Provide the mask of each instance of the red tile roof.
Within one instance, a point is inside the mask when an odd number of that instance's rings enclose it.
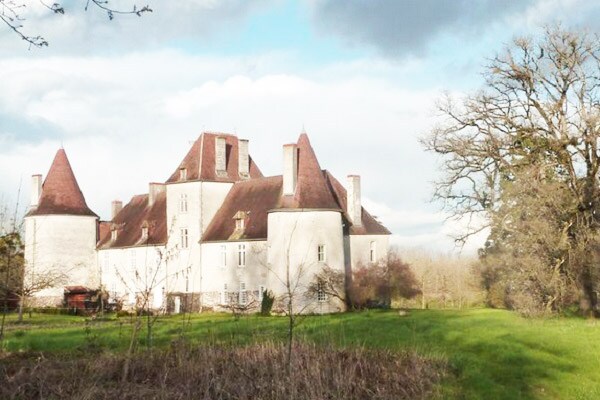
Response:
[[[101,238],[98,244],[98,249],[118,248],[125,247],[151,245],[164,245],[167,241],[166,191],[162,191],[156,195],[156,199],[150,207],[148,204],[148,194],[136,195],[131,200],[115,217],[111,223],[111,231],[116,228],[117,232],[117,238],[113,242],[111,233]],[[142,238],[142,226],[148,226],[148,237]]]
[[[89,209],[75,177],[64,149],[59,149],[56,154],[46,178],[43,184],[38,206],[28,212],[27,216],[61,214],[72,215],[97,216],[94,212]]]
[[[180,169],[185,168],[187,176],[185,181],[192,181],[196,180],[226,182],[235,182],[243,179],[239,176],[238,163],[238,137],[228,134],[221,134],[204,132],[200,136],[194,143],[189,151],[183,160],[166,182],[171,183],[180,181]],[[215,138],[220,137],[225,138],[226,144],[227,163],[226,165],[227,177],[218,177],[215,170]],[[261,172],[250,156],[250,163],[249,172],[251,178],[259,178],[263,176]]]
[[[223,204],[219,209],[204,233],[202,242],[228,240],[235,232],[235,222],[234,217],[238,211],[247,212],[247,217],[245,221],[245,228],[242,235],[236,238],[237,240],[250,239],[265,239],[267,235],[267,229],[268,211],[278,207],[280,203],[282,190],[282,176],[254,179],[235,183],[229,192]]]
[[[298,175],[295,192],[294,196],[288,195],[282,198],[281,208],[290,208],[335,209],[339,209],[339,205],[335,201],[331,192],[326,182],[316,156],[307,135],[304,133],[300,135],[297,143],[298,153]]]
[[[99,221],[98,224],[98,243],[102,242],[111,235],[111,230],[112,223],[109,221]]]
[[[347,191],[339,181],[328,171],[324,171],[324,174],[339,207],[344,211],[344,217],[351,235],[389,235],[391,232],[362,207],[361,211],[362,226],[357,226],[351,223],[349,215],[347,212]]]
[[[235,183],[202,237],[202,242],[233,240],[256,239],[267,239],[268,212],[277,209],[329,209],[342,211],[345,222],[349,233],[355,235],[387,235],[391,232],[381,224],[362,207],[362,226],[358,227],[351,224],[346,210],[347,200],[347,194],[345,188],[327,171],[321,170],[313,150],[306,134],[302,134],[298,141],[298,179],[294,197],[282,195],[282,189],[283,183],[282,176],[277,176]],[[234,217],[238,211],[248,212],[246,227],[242,236],[235,234],[235,222]]]

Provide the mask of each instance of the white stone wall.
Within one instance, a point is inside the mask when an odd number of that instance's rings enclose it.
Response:
[[[268,263],[270,271],[267,276],[267,287],[277,295],[283,295],[286,290],[284,283],[288,266],[290,270],[291,282],[298,285],[296,296],[298,306],[297,310],[305,312],[326,312],[339,311],[343,310],[343,305],[333,299],[323,302],[318,302],[316,298],[305,297],[307,287],[314,278],[315,274],[320,272],[325,265],[344,272],[344,243],[341,213],[334,211],[278,211],[269,213],[268,218]],[[318,245],[324,245],[326,249],[325,262],[318,261]]]
[[[389,235],[350,235],[349,239],[350,241],[350,260],[353,271],[361,265],[367,265],[373,262],[377,263],[383,261],[387,260],[387,255],[389,248]],[[375,255],[375,261],[371,260],[371,243],[374,243]]]
[[[167,184],[167,223],[169,235],[166,251],[170,254],[168,266],[168,282],[169,292],[196,293],[204,291],[202,287],[202,270],[201,251],[199,242],[202,234],[222,204],[233,183],[205,182],[190,182]],[[187,248],[182,248],[181,229],[187,229],[188,235]],[[181,204],[182,194],[187,197],[187,210],[182,211]]]
[[[165,246],[140,246],[136,247],[98,250],[98,263],[101,273],[102,287],[109,292],[111,301],[122,301],[124,307],[130,309],[136,307],[136,296],[147,291],[151,291],[151,308],[158,310],[164,308],[164,294],[168,291],[167,284],[167,260],[164,254]]]
[[[52,304],[59,304],[62,300],[65,286],[81,285],[96,289],[100,283],[100,275],[97,267],[95,250],[97,237],[96,217],[88,216],[53,215],[25,217],[25,242],[26,282],[33,280],[39,280],[38,276],[59,271],[65,274],[65,281],[55,288],[43,290],[34,296],[38,298],[52,298]]]
[[[202,243],[202,286],[204,295],[203,305],[216,308],[220,307],[224,300],[229,302],[229,297],[225,297],[225,284],[227,293],[231,294],[240,293],[241,283],[245,283],[245,288],[250,300],[250,295],[254,296],[255,303],[258,307],[258,294],[261,287],[266,289],[267,269],[267,241],[233,241],[231,242]],[[240,265],[240,258],[245,259],[245,265]],[[245,254],[242,258],[239,253]]]

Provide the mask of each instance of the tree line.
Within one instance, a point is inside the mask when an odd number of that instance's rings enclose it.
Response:
[[[600,133],[600,40],[596,34],[567,30],[559,25],[548,27],[540,36],[517,38],[499,54],[489,60],[483,71],[485,82],[480,90],[457,99],[448,96],[440,102],[438,107],[442,120],[423,141],[425,148],[440,155],[444,175],[436,182],[435,196],[454,217],[477,221],[459,240],[464,240],[474,233],[487,229],[490,235],[479,254],[479,270],[489,306],[513,308],[529,315],[559,313],[569,308],[576,308],[586,315],[597,314],[600,285],[600,189],[598,177],[600,166],[599,138]]]

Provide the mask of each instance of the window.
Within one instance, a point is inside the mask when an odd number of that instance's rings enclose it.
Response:
[[[317,286],[317,301],[319,302],[323,302],[327,301],[327,295],[323,289],[323,283],[321,282],[319,282]]]
[[[326,246],[324,245],[318,245],[318,261],[321,262],[325,262],[326,260]]]
[[[225,268],[226,267],[227,259],[227,249],[226,245],[221,245],[220,248],[220,266],[221,268]]]
[[[245,222],[244,224],[244,219],[239,218],[237,219],[236,220],[236,230],[243,230],[244,228]]]
[[[241,244],[239,245],[238,246],[238,267],[244,267],[246,264],[246,246],[245,244]]]
[[[180,231],[180,242],[181,248],[185,249],[188,248],[188,229],[186,228],[181,228]]]
[[[187,213],[188,209],[188,203],[187,194],[183,193],[180,196],[180,213]]]
[[[260,285],[258,291],[258,301],[261,302],[263,301],[264,294],[265,290],[265,286],[264,285]]]
[[[113,229],[111,232],[111,239],[112,241],[116,241],[117,237],[117,229]]]
[[[142,229],[142,240],[144,240],[148,238],[148,228],[147,226],[143,226]]]
[[[179,178],[182,182],[183,181],[187,179],[187,169],[185,168],[180,168],[179,173]]]
[[[238,301],[240,305],[246,305],[248,300],[248,294],[247,296],[246,286],[245,282],[240,282],[239,298]]]
[[[221,304],[228,304],[228,286],[226,282],[223,286],[223,290],[221,293]]]
[[[376,260],[377,255],[376,254],[376,243],[375,241],[371,241],[370,244],[370,251],[369,256],[370,262],[375,262]]]

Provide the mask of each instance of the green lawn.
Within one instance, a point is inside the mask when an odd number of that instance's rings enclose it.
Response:
[[[408,316],[400,316],[394,311],[375,311],[334,315],[306,317],[296,331],[299,338],[320,343],[334,343],[340,346],[358,346],[395,349],[414,349],[422,354],[447,359],[452,369],[442,388],[444,398],[473,399],[600,399],[600,325],[595,321],[576,318],[528,320],[508,311],[477,309],[464,311],[411,310]],[[119,351],[125,347],[131,331],[130,319],[128,317],[87,323],[83,317],[35,315],[30,319],[25,317],[25,323],[17,325],[11,315],[5,347],[10,351],[84,351],[86,344],[98,342],[108,350]],[[191,341],[241,344],[264,340],[284,340],[286,324],[285,317],[244,317],[237,321],[229,315],[219,314],[193,315],[188,322],[180,316],[160,318],[155,325],[155,344],[161,346],[167,345],[182,334]],[[140,342],[145,343],[144,331]]]

